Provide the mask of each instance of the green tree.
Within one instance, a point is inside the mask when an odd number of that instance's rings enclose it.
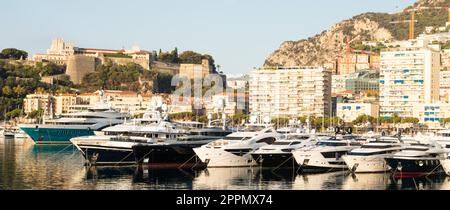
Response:
[[[27,118],[32,119],[39,119],[42,115],[44,111],[43,109],[37,109],[39,110],[34,110],[27,114]]]
[[[42,76],[49,76],[63,74],[65,73],[65,66],[61,66],[53,63],[50,63],[44,66],[39,66],[38,68],[40,71]]]
[[[14,86],[13,90],[15,94],[19,97],[24,96],[26,93],[26,89],[22,87],[19,85],[15,87]]]
[[[13,119],[14,118],[19,117],[22,112],[22,110],[20,109],[15,109],[11,111],[6,113],[6,117],[9,119]]]
[[[12,95],[12,93],[13,93],[11,88],[8,86],[4,86],[2,89],[2,91],[3,95],[8,96]]]
[[[7,49],[3,49],[0,54],[1,54],[1,57],[7,59],[12,59],[17,60],[21,59],[25,60],[28,56],[28,53],[25,51],[14,48],[5,48]]]
[[[175,63],[179,63],[178,50],[176,47],[175,48],[171,53],[171,57],[172,61],[170,62]]]
[[[201,64],[203,56],[203,55],[200,54],[193,51],[186,51],[182,53],[181,53],[179,57],[180,63],[195,64]]]

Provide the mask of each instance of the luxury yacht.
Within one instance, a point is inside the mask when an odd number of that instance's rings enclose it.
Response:
[[[392,138],[383,138],[376,141],[372,141],[368,143],[364,144],[360,147],[352,150],[346,155],[342,157],[346,164],[349,169],[353,172],[382,172],[387,171],[391,168],[386,164],[385,158],[388,157],[394,153],[399,151],[404,148],[398,139]]]
[[[440,161],[440,162],[445,173],[450,176],[450,156],[447,156],[446,159]]]
[[[361,142],[351,139],[346,140],[342,139],[337,139],[333,137],[328,138],[330,139],[323,139],[318,141],[315,145],[308,147],[301,148],[292,152],[293,156],[295,160],[300,166],[300,170],[307,172],[314,172],[329,171],[343,169],[348,169],[341,157],[346,154],[353,149],[357,148],[361,146]]]
[[[289,168],[295,168],[299,166],[295,161],[292,155],[292,151],[306,146],[310,146],[316,143],[316,136],[312,134],[300,133],[301,134],[293,133],[287,133],[284,138],[278,140],[272,144],[263,146],[251,154],[255,161],[263,167]]]
[[[256,166],[257,162],[252,158],[251,153],[265,145],[271,144],[282,137],[282,134],[276,132],[274,128],[264,124],[248,124],[243,130],[232,133],[226,136],[225,138],[211,142],[198,148],[194,148],[194,151],[201,161],[207,164],[208,167],[233,167]]]
[[[70,139],[82,136],[90,136],[95,134],[95,132],[111,126],[123,123],[126,118],[130,118],[129,114],[121,113],[113,109],[106,101],[106,99],[102,98],[99,103],[86,111],[75,113],[62,114],[59,118],[46,120],[43,124],[25,124],[19,125],[20,129],[30,136],[35,143],[40,144],[70,144]]]
[[[450,130],[447,129],[447,130],[438,131],[435,135],[430,137],[430,141],[433,141],[439,143],[441,146],[446,147],[448,145],[450,145]]]
[[[92,165],[105,164],[135,164],[135,158],[132,147],[137,144],[142,143],[153,143],[162,142],[180,137],[186,135],[185,130],[178,130],[173,124],[162,117],[161,112],[156,109],[150,109],[139,119],[134,119],[129,122],[104,129],[104,135],[78,137],[69,140],[75,145],[77,149],[81,151],[87,162]]]
[[[201,129],[191,130],[188,135],[179,137],[175,139],[172,139],[161,142],[141,143],[132,146],[136,160],[138,164],[145,164],[150,167],[157,168],[165,167],[172,168],[176,167],[179,168],[203,168],[207,166],[196,158],[193,148],[202,146],[216,140],[221,139],[231,133],[231,130],[225,128],[213,127],[208,127]]]
[[[2,134],[4,138],[14,138],[16,133],[17,132],[12,129],[3,129],[5,130],[1,130],[1,134]]]
[[[82,154],[86,161],[86,164],[91,165],[130,165],[135,164],[135,157],[133,153],[132,146],[139,143],[147,143],[155,141],[150,138],[145,137],[127,136],[88,136],[86,137],[78,137],[70,140],[75,146]]]
[[[450,135],[450,131],[448,128],[447,130],[443,130],[436,133],[436,135],[432,136],[431,139],[438,143],[443,147],[449,152],[450,152]],[[450,176],[450,153],[449,154],[445,160],[442,160],[440,161],[444,171],[445,171],[446,174]]]
[[[442,169],[440,161],[447,158],[447,152],[438,145],[420,144],[411,144],[401,151],[394,154],[390,157],[385,158],[387,163],[390,167],[395,177],[412,177],[423,176],[442,172]]]

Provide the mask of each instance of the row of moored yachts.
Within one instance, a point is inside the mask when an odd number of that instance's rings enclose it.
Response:
[[[276,169],[293,169],[303,172],[323,172],[339,170],[349,170],[353,172],[382,172],[391,171],[397,176],[419,176],[444,172],[450,173],[450,161],[449,157],[450,141],[450,132],[440,132],[435,136],[419,136],[413,137],[365,135],[359,136],[348,134],[329,135],[301,132],[297,129],[285,129],[275,130],[272,126],[261,124],[248,124],[245,128],[235,131],[222,127],[209,127],[198,129],[183,130],[168,121],[150,117],[146,115],[144,118],[105,129],[105,135],[78,137],[70,140],[81,152],[88,163],[93,165],[112,164],[145,164],[154,168],[165,167],[194,168],[215,167],[248,167],[257,166]]]
[[[94,111],[78,113],[70,117],[49,120],[46,124],[32,125],[23,125],[19,127],[24,131],[36,142],[61,142],[69,140],[82,154],[88,164],[95,165],[144,164],[154,168],[163,167],[194,168],[217,167],[250,167],[257,166],[278,169],[291,169],[304,172],[315,172],[339,170],[349,170],[353,172],[381,172],[392,171],[395,175],[412,176],[432,174],[445,172],[450,174],[450,131],[442,131],[434,135],[419,135],[414,137],[396,136],[378,136],[370,133],[359,136],[348,134],[323,134],[307,132],[292,128],[276,129],[267,124],[253,122],[240,129],[228,129],[225,122],[220,122],[221,126],[211,126],[203,127],[195,123],[172,123],[160,109],[149,110],[140,118],[123,122],[124,115],[115,113],[109,108],[101,106]]]

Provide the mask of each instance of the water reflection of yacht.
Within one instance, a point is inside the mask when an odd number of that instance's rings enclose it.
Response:
[[[139,170],[143,171],[140,177],[136,177],[133,182],[139,184],[145,184],[145,188],[162,190],[163,189],[184,189],[189,190],[193,189],[193,180],[199,176],[199,172],[191,170],[171,169],[157,169],[145,167],[138,167],[138,171]]]
[[[383,190],[387,187],[384,187],[389,184],[390,180],[390,173],[359,173],[357,174],[348,174],[345,176],[342,188],[344,190]]]
[[[257,168],[237,167],[239,168],[209,168],[205,170],[201,171],[198,177],[194,178],[192,185],[192,190],[233,190],[248,189],[255,181],[259,169]]]
[[[339,188],[342,184],[344,177],[345,173],[338,171],[329,173],[307,174],[299,174],[295,179],[292,185],[292,190],[338,190]]]
[[[446,176],[448,177],[445,177],[444,181],[443,179],[441,186],[437,189],[444,190],[450,190],[450,177]]]
[[[446,183],[445,184],[446,179],[445,175],[438,175],[434,176],[425,177],[427,176],[420,177],[410,178],[399,178],[397,179],[392,177],[390,183],[386,186],[386,190],[426,190],[439,189],[443,187]]]

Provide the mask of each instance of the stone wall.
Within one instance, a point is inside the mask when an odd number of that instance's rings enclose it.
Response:
[[[95,57],[91,57],[80,55],[73,55],[68,57],[67,65],[66,74],[70,76],[70,80],[75,84],[80,84],[82,81],[83,77],[87,74],[95,71],[96,61]]]
[[[105,62],[110,61],[115,64],[120,65],[126,65],[129,63],[135,63],[143,67],[143,68],[148,70],[150,66],[149,60],[145,59],[139,59],[116,57],[110,57],[100,56],[99,59],[100,59],[102,63],[107,63]]]

